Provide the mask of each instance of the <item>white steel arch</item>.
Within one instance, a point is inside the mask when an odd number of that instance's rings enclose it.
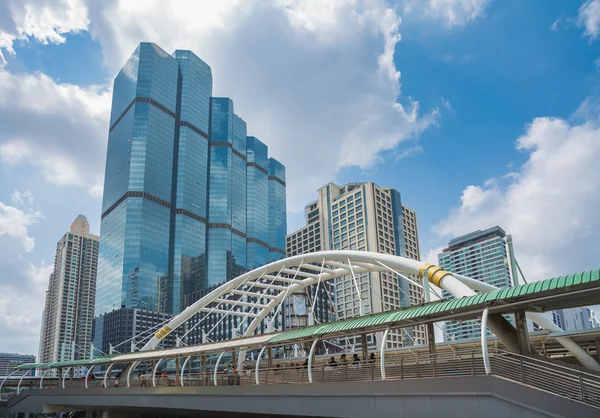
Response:
[[[493,289],[479,289],[471,283],[464,276],[454,275],[436,266],[419,261],[395,255],[361,251],[339,250],[341,251],[323,251],[294,256],[276,261],[243,274],[217,288],[191,305],[164,325],[141,350],[152,350],[171,332],[198,313],[203,312],[225,316],[234,315],[242,317],[244,321],[252,319],[244,331],[243,336],[253,335],[256,329],[273,311],[277,312],[286,297],[311,285],[348,275],[370,272],[386,271],[398,274],[424,276],[433,284],[448,291],[457,298],[475,295],[475,290],[488,291]],[[515,336],[507,332],[503,327],[502,321],[506,321],[499,315],[489,315],[488,327],[511,349],[516,349]],[[565,347],[575,355],[586,367],[600,371],[600,365],[584,350],[575,344],[566,344]]]

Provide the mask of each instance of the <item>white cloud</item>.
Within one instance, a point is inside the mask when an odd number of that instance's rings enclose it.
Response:
[[[14,53],[13,45],[16,40],[24,40],[32,38],[41,43],[46,44],[50,43],[59,44],[65,42],[64,34],[87,30],[89,23],[86,6],[82,0],[1,0],[0,5],[0,68],[3,60],[1,49],[4,49],[10,53]]]
[[[43,74],[13,74],[0,68],[0,124],[2,128],[0,135],[0,159],[8,165],[27,164],[37,167],[47,180],[57,185],[71,185],[89,188],[97,194],[97,180],[103,171],[108,125],[108,115],[110,107],[110,93],[99,86],[81,87],[70,84],[60,84]]]
[[[403,100],[397,102],[400,91],[400,75],[394,62],[394,48],[399,39],[400,17],[382,0],[331,0],[302,2],[276,1],[273,5],[266,2],[147,2],[123,1],[101,6],[96,2],[89,3],[92,36],[100,42],[107,66],[117,71],[141,40],[153,41],[169,52],[177,48],[192,50],[213,68],[214,95],[229,96],[234,100],[236,112],[248,122],[248,134],[256,136],[270,146],[270,154],[287,166],[288,208],[297,211],[314,198],[317,188],[332,180],[341,166],[371,167],[377,160],[380,152],[395,148],[401,141],[413,138],[436,121],[437,111],[421,112],[417,101]]]
[[[12,202],[15,206],[8,205],[0,201],[0,250],[14,253],[13,241],[18,242],[24,251],[29,252],[35,247],[35,240],[29,236],[28,227],[36,223],[43,218],[43,212],[32,209],[33,199],[30,192],[23,192],[15,191],[11,197]]]
[[[41,321],[41,314],[44,304],[45,292],[47,288],[49,276],[53,270],[53,265],[49,265],[43,262],[38,265],[20,260],[1,260],[3,264],[3,272],[7,274],[0,277],[0,332],[4,336],[0,341],[0,351],[25,353],[37,355],[37,351]]]
[[[491,0],[404,0],[404,12],[418,15],[443,22],[449,28],[464,26],[483,16],[485,11]]]
[[[558,26],[560,22],[560,19],[558,19],[554,21],[550,28],[551,31],[555,31],[558,30]]]
[[[579,26],[584,28],[584,34],[588,36],[593,40],[597,38],[600,32],[600,0],[588,0],[580,7],[577,22]]]
[[[600,127],[591,119],[575,125],[559,118],[535,118],[527,128],[525,134],[516,141],[517,149],[529,153],[528,159],[518,173],[510,173],[502,179],[491,181],[481,186],[471,185],[463,190],[460,207],[453,209],[449,216],[434,227],[434,231],[441,237],[452,237],[498,225],[513,235],[517,257],[528,279],[537,280],[597,267],[597,236],[600,232],[600,219],[597,215],[600,204],[600,165],[596,164],[600,157]]]

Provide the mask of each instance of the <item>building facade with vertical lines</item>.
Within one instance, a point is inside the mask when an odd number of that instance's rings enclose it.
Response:
[[[186,295],[201,294],[204,290],[233,278],[246,271],[285,256],[285,238],[286,232],[285,167],[269,156],[267,146],[254,137],[247,136],[247,124],[235,113],[232,99],[212,96],[212,73],[210,67],[190,51],[178,50],[169,54],[153,43],[141,43],[115,78],[109,131],[101,225],[102,240],[100,250],[96,315],[102,315],[117,309],[130,308],[176,314],[185,308]]]
[[[69,231],[57,242],[54,269],[50,276],[42,319],[39,353],[39,361],[45,363],[89,358],[91,347],[92,323],[94,315],[98,256],[99,252],[99,236],[90,233],[89,224],[85,216],[79,215],[72,224]]]
[[[319,199],[305,207],[306,226],[289,234],[286,243],[288,256],[323,250],[350,250],[367,251],[398,255],[419,260],[420,255],[416,213],[402,204],[400,193],[395,189],[379,187],[372,182],[360,183],[350,183],[340,186],[330,183],[319,189]],[[322,322],[387,311],[422,302],[422,290],[390,271],[356,274],[356,283],[352,276],[340,277],[320,288],[315,304],[313,300],[315,289],[307,289],[307,298],[315,308],[315,320]],[[424,344],[426,340],[423,327],[416,327],[401,333],[391,333],[388,339],[389,347],[395,347],[405,345]],[[349,348],[362,346],[361,338],[350,337],[339,340],[340,345]],[[377,346],[377,336],[368,334],[367,339],[369,350]]]

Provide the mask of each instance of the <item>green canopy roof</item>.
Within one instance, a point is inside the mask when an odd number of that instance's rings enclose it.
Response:
[[[41,363],[37,363],[23,364],[15,368],[17,369],[22,370],[36,369],[53,368],[76,366],[86,366],[99,364],[110,363],[110,360],[117,356],[113,355],[94,359],[86,359],[61,362]]]
[[[487,293],[481,293],[473,296],[443,301],[434,302],[371,315],[353,318],[294,330],[282,333],[270,339],[268,343],[278,343],[290,340],[297,340],[313,338],[329,334],[333,334],[345,331],[357,330],[378,325],[389,326],[409,326],[411,322],[426,319],[425,317],[431,315],[449,314],[477,306],[489,304],[495,301],[511,299],[574,287],[580,285],[600,282],[600,269],[530,283],[514,287],[500,289]]]

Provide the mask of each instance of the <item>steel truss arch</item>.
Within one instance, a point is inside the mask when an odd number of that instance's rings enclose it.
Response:
[[[252,319],[242,336],[253,336],[258,327],[273,311],[277,312],[287,296],[315,284],[340,277],[372,272],[387,272],[394,274],[425,277],[433,284],[447,291],[457,298],[475,295],[475,290],[486,292],[497,288],[458,275],[454,275],[437,266],[395,255],[363,251],[339,250],[335,251],[322,251],[294,256],[276,261],[243,274],[223,284],[191,305],[174,317],[155,334],[141,350],[152,350],[174,330],[199,312],[218,314],[225,316],[231,314],[242,317],[242,322]],[[516,337],[506,330],[506,320],[500,315],[490,315],[488,322],[489,329],[512,351],[517,350]],[[600,365],[588,354],[567,338],[563,338],[562,344],[578,358],[587,367],[594,370],[600,370]],[[243,362],[243,352],[240,352],[239,360]],[[252,297],[256,301],[248,301],[247,297]],[[479,289],[477,285],[486,286]]]

